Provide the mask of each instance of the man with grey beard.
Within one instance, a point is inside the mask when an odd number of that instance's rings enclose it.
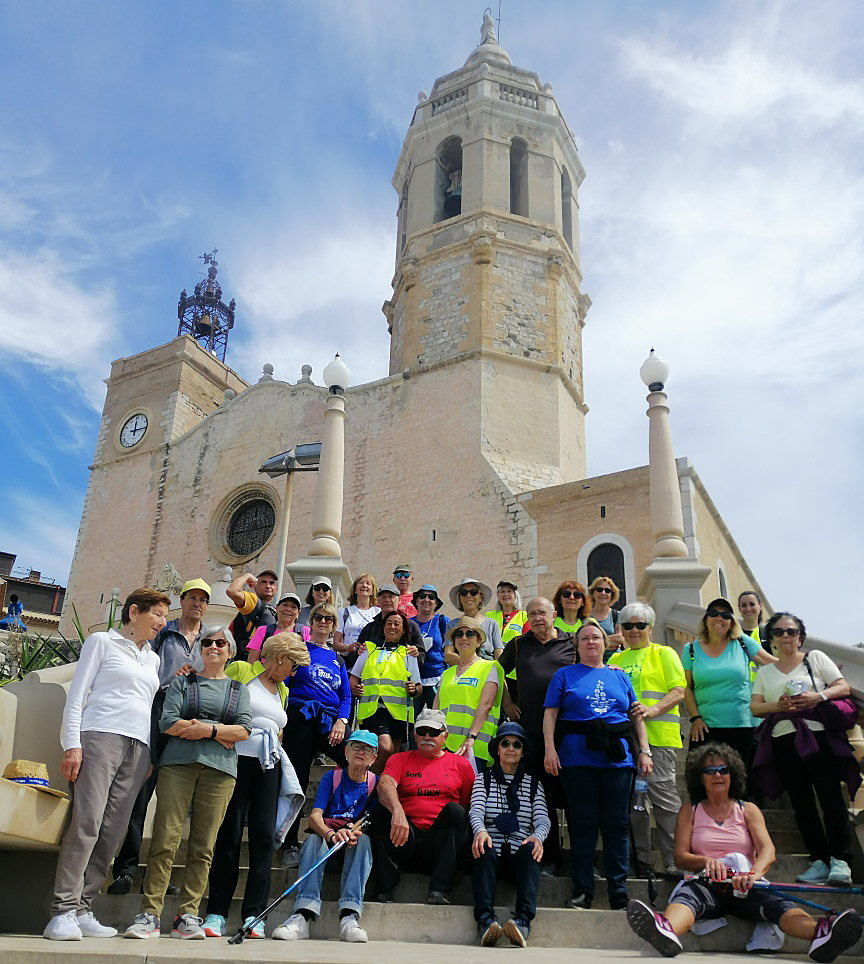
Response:
[[[416,718],[414,731],[417,745],[416,750],[393,754],[388,760],[378,784],[378,795],[381,806],[373,811],[371,832],[377,885],[377,902],[391,902],[402,870],[430,872],[428,904],[449,904],[457,866],[466,854],[471,835],[467,814],[475,773],[468,760],[443,749],[447,733],[444,712],[425,708]]]

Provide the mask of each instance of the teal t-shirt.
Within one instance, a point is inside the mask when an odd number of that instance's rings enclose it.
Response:
[[[711,658],[706,655],[698,641],[685,644],[682,651],[681,662],[684,670],[692,672],[694,694],[699,713],[708,727],[735,728],[753,726],[749,710],[751,695],[750,662],[761,646],[746,635],[738,639],[731,639],[719,657]],[[746,647],[749,658],[745,656],[742,641]]]
[[[237,754],[235,748],[227,749],[214,739],[188,740],[171,736],[159,762],[159,766],[194,763],[200,763],[236,777],[237,769]],[[199,675],[198,680],[200,687],[200,709],[197,718],[201,721],[219,722],[225,702],[227,686],[231,681],[227,678],[212,680]],[[184,709],[188,677],[182,676],[174,679],[168,687],[159,727],[163,732],[180,720],[189,718]],[[236,723],[251,731],[251,710],[249,693],[246,686],[241,686],[235,719],[226,723]]]

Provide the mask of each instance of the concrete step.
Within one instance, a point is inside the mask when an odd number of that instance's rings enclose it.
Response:
[[[471,908],[466,906],[430,906],[424,903],[405,903],[382,904],[369,903],[364,906],[362,922],[372,941],[409,941],[414,944],[476,945],[476,926]],[[530,936],[531,946],[548,948],[563,947],[645,952],[652,957],[653,953],[627,926],[624,912],[604,909],[574,910],[559,908],[539,908]],[[687,934],[684,940],[685,950],[742,952],[753,928],[744,922],[730,919],[728,926],[702,938]],[[130,899],[100,896],[94,904],[94,912],[101,922],[123,929],[131,922],[135,911],[124,906]],[[323,904],[321,918],[310,927],[316,939],[338,939],[338,910],[332,902]],[[162,917],[163,934],[169,933],[176,910],[176,897],[167,901]],[[267,937],[290,913],[290,906],[275,909],[266,926]],[[239,927],[239,901],[234,901],[229,919],[228,937]],[[807,945],[787,937],[785,953],[806,954]],[[496,905],[499,916],[504,921],[512,913],[506,905]],[[148,961],[156,960],[152,957],[153,942],[144,945]],[[260,941],[249,941],[256,949],[253,953],[259,959],[257,949],[265,947]],[[201,943],[207,947],[218,946],[215,938]],[[282,956],[297,957],[280,946]],[[344,959],[354,961],[353,950]],[[120,944],[120,940],[111,942],[112,949]],[[409,949],[405,959],[413,958]],[[853,952],[864,950],[860,944]]]

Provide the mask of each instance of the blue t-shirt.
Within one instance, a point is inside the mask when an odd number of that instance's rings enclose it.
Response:
[[[544,706],[559,708],[558,719],[562,721],[587,722],[600,719],[610,724],[627,722],[629,707],[637,699],[626,673],[605,668],[597,669],[577,664],[558,669],[550,681]],[[565,735],[557,749],[561,766],[634,767],[629,741],[621,737],[626,759],[612,764],[604,752],[586,749],[586,735],[574,733]]]
[[[350,719],[351,696],[348,678],[344,665],[337,654],[326,648],[307,642],[307,647],[311,662],[308,667],[298,667],[294,676],[287,678],[285,682],[289,690],[289,705],[294,705],[317,702],[329,713],[336,718]]]
[[[343,769],[340,783],[334,793],[333,788],[334,769],[323,774],[317,790],[313,808],[322,810],[324,818],[335,818],[354,820],[362,813],[369,797],[367,782],[357,783],[348,776],[347,769]],[[373,789],[373,799],[369,807],[370,810],[377,802],[377,793]]]
[[[444,639],[442,633],[442,622],[445,633],[448,625],[448,620],[436,612],[428,622],[422,621],[417,617],[411,617],[411,621],[417,625],[424,639],[424,646],[427,646],[426,639],[433,640],[426,651],[426,658],[421,667],[421,676],[423,680],[439,678],[447,667],[443,654]]]
[[[749,711],[751,696],[750,661],[760,649],[760,645],[748,636],[743,636],[739,639],[730,640],[721,654],[714,659],[706,655],[698,641],[686,644],[682,650],[681,660],[684,670],[692,672],[693,691],[699,713],[708,727],[729,728],[753,727],[753,720]],[[741,643],[746,647],[749,658],[744,653]]]

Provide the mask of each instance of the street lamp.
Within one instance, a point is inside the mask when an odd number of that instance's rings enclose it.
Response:
[[[286,482],[282,510],[279,541],[279,561],[277,565],[278,586],[277,599],[281,598],[282,593],[283,575],[285,570],[287,551],[287,541],[293,486],[293,476],[295,472],[319,471],[322,442],[299,444],[288,451],[272,457],[265,461],[259,469],[259,473],[265,474],[274,479],[285,474]]]
[[[640,369],[640,375],[649,390],[648,400],[649,434],[649,493],[652,529],[655,540],[654,558],[687,558],[688,551],[684,538],[683,516],[678,476],[669,422],[669,410],[664,389],[670,370],[668,364],[652,350]]]

